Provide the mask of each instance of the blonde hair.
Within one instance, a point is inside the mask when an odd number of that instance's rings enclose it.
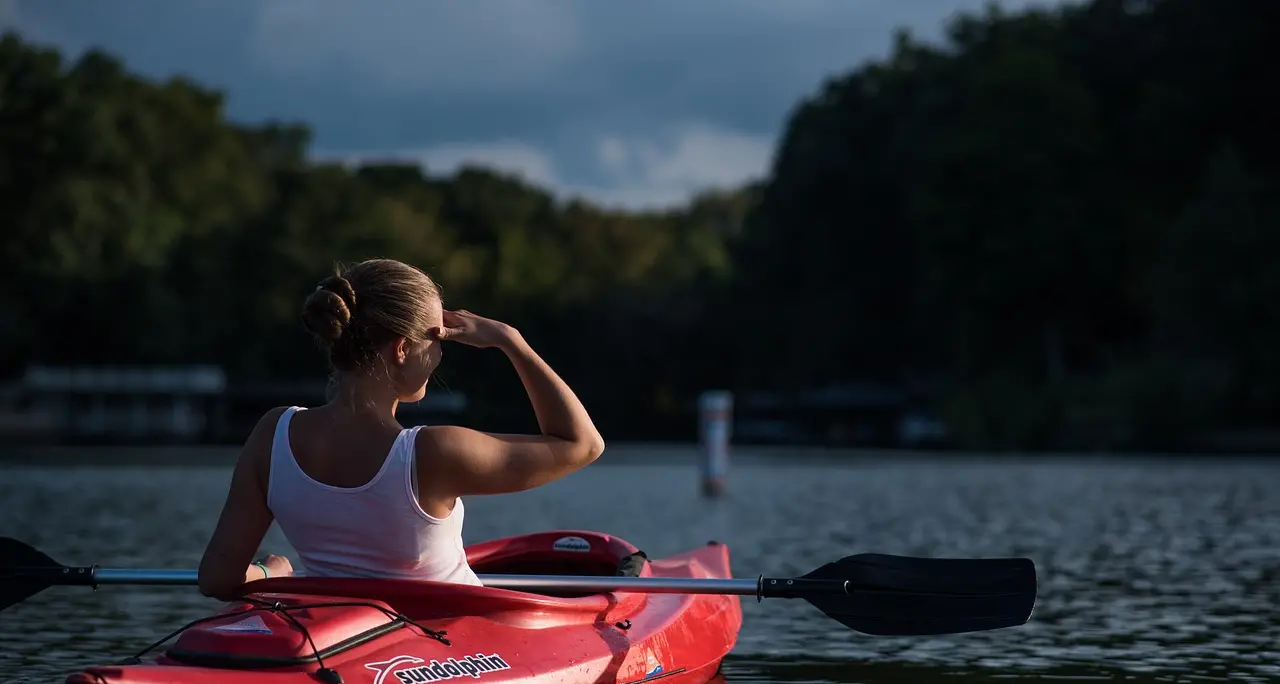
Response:
[[[393,259],[369,259],[345,269],[339,266],[334,275],[322,280],[304,302],[301,317],[303,324],[327,353],[333,371],[369,370],[381,347],[397,337],[418,341],[427,340],[429,328],[438,321],[441,301],[439,288],[432,278],[420,269]]]

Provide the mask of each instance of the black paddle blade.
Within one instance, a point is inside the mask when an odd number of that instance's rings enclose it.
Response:
[[[0,537],[0,611],[22,601],[49,587],[52,583],[40,577],[51,569],[62,568],[60,563],[31,546],[13,538]],[[44,572],[32,572],[38,569]]]
[[[803,577],[808,580],[839,580],[848,582],[847,595],[816,593],[803,597],[830,617],[855,630],[874,635],[935,635],[997,629],[1024,624],[1031,617],[1037,593],[1036,569],[1032,560],[1023,558],[991,559],[944,559],[918,558],[878,554],[861,554],[823,565]]]

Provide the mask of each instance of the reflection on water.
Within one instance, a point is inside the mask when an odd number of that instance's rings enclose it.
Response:
[[[801,574],[834,557],[867,551],[936,556],[1030,556],[1040,568],[1040,597],[1033,620],[1024,627],[967,635],[920,638],[875,638],[846,630],[801,601],[744,601],[745,622],[738,646],[723,670],[728,682],[971,682],[1114,679],[1135,682],[1185,680],[1280,682],[1280,464],[1223,461],[931,461],[888,459],[850,463],[736,462],[727,498],[709,502],[698,497],[695,468],[675,465],[598,465],[538,491],[468,500],[467,541],[551,528],[596,528],[632,540],[654,558],[717,539],[729,544],[738,576]],[[0,534],[28,540],[64,562],[129,567],[195,568],[223,499],[229,467],[0,468]],[[109,587],[96,592],[57,587],[0,614],[0,681],[60,681],[68,670],[125,657],[216,605],[190,589]],[[290,551],[274,526],[264,548]]]

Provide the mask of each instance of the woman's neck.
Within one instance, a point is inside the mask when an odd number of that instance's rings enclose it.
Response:
[[[384,383],[370,382],[371,379],[341,378],[338,383],[336,394],[330,404],[362,418],[372,419],[382,423],[394,423],[399,401],[397,394]]]

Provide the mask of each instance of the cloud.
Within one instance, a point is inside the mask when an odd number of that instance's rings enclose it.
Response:
[[[600,139],[597,148],[597,159],[600,165],[605,171],[613,173],[620,173],[625,171],[631,159],[631,151],[626,141],[616,137],[608,136]]]
[[[346,0],[275,0],[263,3],[251,29],[250,53],[264,68],[285,75],[342,66],[391,90],[410,91],[424,88],[478,91],[530,87],[557,74],[578,51],[581,37],[581,19],[572,4],[534,0],[487,0],[480,2],[399,0],[353,3]]]
[[[634,210],[670,208],[684,203],[695,193],[714,188],[732,188],[764,176],[771,159],[773,144],[771,138],[718,129],[703,122],[673,128],[663,135],[653,137],[610,135],[599,136],[594,146],[596,173],[566,174],[563,163],[553,150],[510,139],[429,146],[388,152],[367,152],[315,155],[323,159],[339,159],[347,163],[394,161],[418,163],[431,173],[451,175],[464,166],[477,165],[508,172],[551,192],[562,199],[579,198],[610,208]]]
[[[716,129],[708,125],[695,125],[681,129],[666,146],[633,142],[628,148],[633,151],[630,156],[640,161],[639,178],[654,184],[696,186],[717,186],[737,184],[763,173],[772,155],[773,142],[769,138]]]
[[[595,200],[632,209],[665,207],[683,202],[695,193],[714,188],[732,188],[766,175],[773,154],[774,142],[770,137],[720,129],[705,123],[696,123],[683,126],[660,138],[626,138],[615,136],[602,136],[596,147],[596,161],[602,175],[608,179],[608,185],[577,189],[578,193]]]
[[[451,174],[465,166],[483,166],[502,170],[520,177],[529,183],[553,189],[562,182],[551,154],[526,143],[512,140],[500,140],[487,143],[471,144],[450,144],[431,147],[419,153],[418,157],[430,172]]]
[[[526,182],[552,189],[561,183],[550,154],[529,144],[513,140],[497,140],[488,142],[458,143],[390,151],[343,152],[317,152],[311,157],[318,161],[335,161],[351,165],[366,163],[400,163],[417,164],[433,175],[451,175],[466,166],[478,166],[496,169],[520,177]]]
[[[59,42],[66,40],[67,36],[60,35],[58,31],[51,29],[48,22],[34,16],[32,12],[24,10],[20,0],[0,0],[0,33],[11,31],[17,31],[47,42]]]

